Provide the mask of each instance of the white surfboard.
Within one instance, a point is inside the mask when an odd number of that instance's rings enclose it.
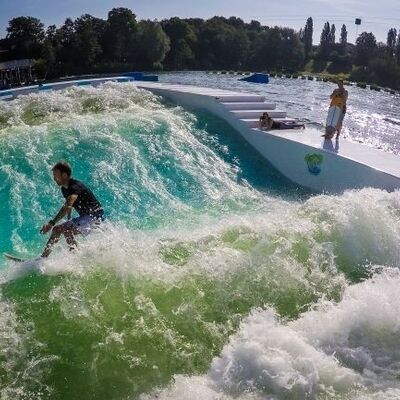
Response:
[[[321,135],[328,139],[331,139],[334,135],[335,134],[337,125],[342,114],[342,110],[337,106],[331,106],[329,109],[326,121],[325,130],[325,135]]]
[[[329,109],[326,121],[326,127],[332,127],[336,128],[337,125],[342,114],[342,110],[337,106],[331,106]]]
[[[24,263],[24,262],[37,260],[41,258],[42,257],[30,258],[22,258],[5,252],[4,251],[3,256],[9,260],[20,263]]]
[[[5,257],[10,260],[12,261],[19,262],[24,262],[28,260],[26,259],[24,259],[7,253],[3,253],[4,257]]]

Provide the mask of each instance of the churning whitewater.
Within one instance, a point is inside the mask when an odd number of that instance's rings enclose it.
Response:
[[[72,164],[74,176],[88,183],[105,207],[107,219],[101,230],[79,240],[79,250],[70,254],[61,241],[49,259],[18,264],[1,260],[0,313],[0,398],[5,400],[52,399],[247,399],[395,399],[400,397],[400,342],[399,287],[400,193],[368,189],[347,192],[340,196],[312,195],[285,180],[223,122],[203,112],[188,112],[128,83],[107,83],[97,88],[81,87],[20,97],[10,102],[0,102],[0,200],[3,211],[0,216],[0,251],[12,251],[29,258],[37,256],[46,242],[38,229],[60,208],[61,196],[51,177],[51,166],[62,158]]]

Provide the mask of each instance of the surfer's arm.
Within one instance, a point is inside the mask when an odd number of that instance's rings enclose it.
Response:
[[[68,197],[65,203],[60,209],[56,216],[52,219],[51,219],[47,225],[49,225],[52,227],[58,223],[56,222],[58,222],[67,215],[70,215],[72,210],[73,205],[76,200],[78,196],[77,194],[73,194]]]
[[[57,223],[59,221],[67,215],[69,215],[70,216],[72,209],[74,203],[78,197],[78,195],[77,194],[73,194],[68,197],[65,203],[61,208],[55,217],[42,227],[40,231],[42,233],[46,233],[50,231]]]
[[[77,194],[73,194],[68,197],[65,203],[61,208],[57,214],[50,222],[53,223],[53,226],[59,221],[67,215],[70,215],[72,210],[73,205],[76,200],[78,196]]]

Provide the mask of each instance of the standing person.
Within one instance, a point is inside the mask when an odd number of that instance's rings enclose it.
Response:
[[[342,127],[343,120],[347,110],[348,91],[344,87],[343,80],[339,79],[337,82],[338,86],[332,93],[330,97],[331,101],[330,106],[338,106],[341,110],[341,114],[338,121],[336,125],[336,139],[338,139],[341,131]]]
[[[86,187],[83,183],[71,177],[72,173],[70,165],[65,162],[58,162],[52,169],[54,181],[61,187],[62,194],[66,201],[55,217],[41,227],[40,232],[44,234],[51,231],[51,235],[41,256],[46,258],[51,252],[52,248],[59,240],[63,234],[71,251],[77,246],[75,236],[81,234],[86,235],[97,225],[103,220],[104,211],[100,203],[96,198],[90,189]],[[78,212],[79,216],[70,220],[72,209],[73,208]],[[57,225],[66,215],[69,221]]]

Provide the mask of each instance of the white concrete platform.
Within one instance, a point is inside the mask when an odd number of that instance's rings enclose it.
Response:
[[[322,132],[314,128],[262,131],[258,129],[259,116],[265,111],[277,119],[288,119],[285,112],[277,110],[274,104],[267,100],[262,96],[236,92],[222,95],[220,90],[190,86],[171,85],[160,83],[144,83],[138,82],[137,85],[174,101],[178,104],[191,108],[203,108],[224,119],[238,132],[265,158],[280,172],[295,183],[319,192],[340,193],[348,189],[356,189],[366,187],[373,187],[391,191],[400,189],[400,157],[393,154],[341,138],[337,141],[333,140],[324,140],[321,136]]]
[[[247,124],[249,128],[258,128],[260,123],[259,118],[241,118],[241,120]],[[275,115],[269,115],[277,122],[295,122],[295,120],[294,119],[282,116],[282,112],[279,117],[273,116]]]
[[[289,130],[269,131],[268,134],[273,135],[290,140],[300,142],[304,144],[326,152],[330,152],[373,168],[380,171],[385,172],[394,176],[400,178],[400,156],[372,148],[368,146],[341,138],[338,140],[326,140],[321,136],[321,132],[314,128],[308,128],[304,130]],[[257,134],[264,134],[259,129],[253,129]]]
[[[272,118],[285,118],[286,116],[286,111],[273,109],[274,110],[270,110],[265,108],[261,110],[231,110],[230,112],[234,114],[237,118],[244,119],[256,119],[258,122],[260,115],[264,112],[268,112],[268,115]]]
[[[272,103],[268,103],[263,101],[259,102],[238,102],[222,103],[227,109],[232,110],[273,110],[276,108],[276,104]]]

